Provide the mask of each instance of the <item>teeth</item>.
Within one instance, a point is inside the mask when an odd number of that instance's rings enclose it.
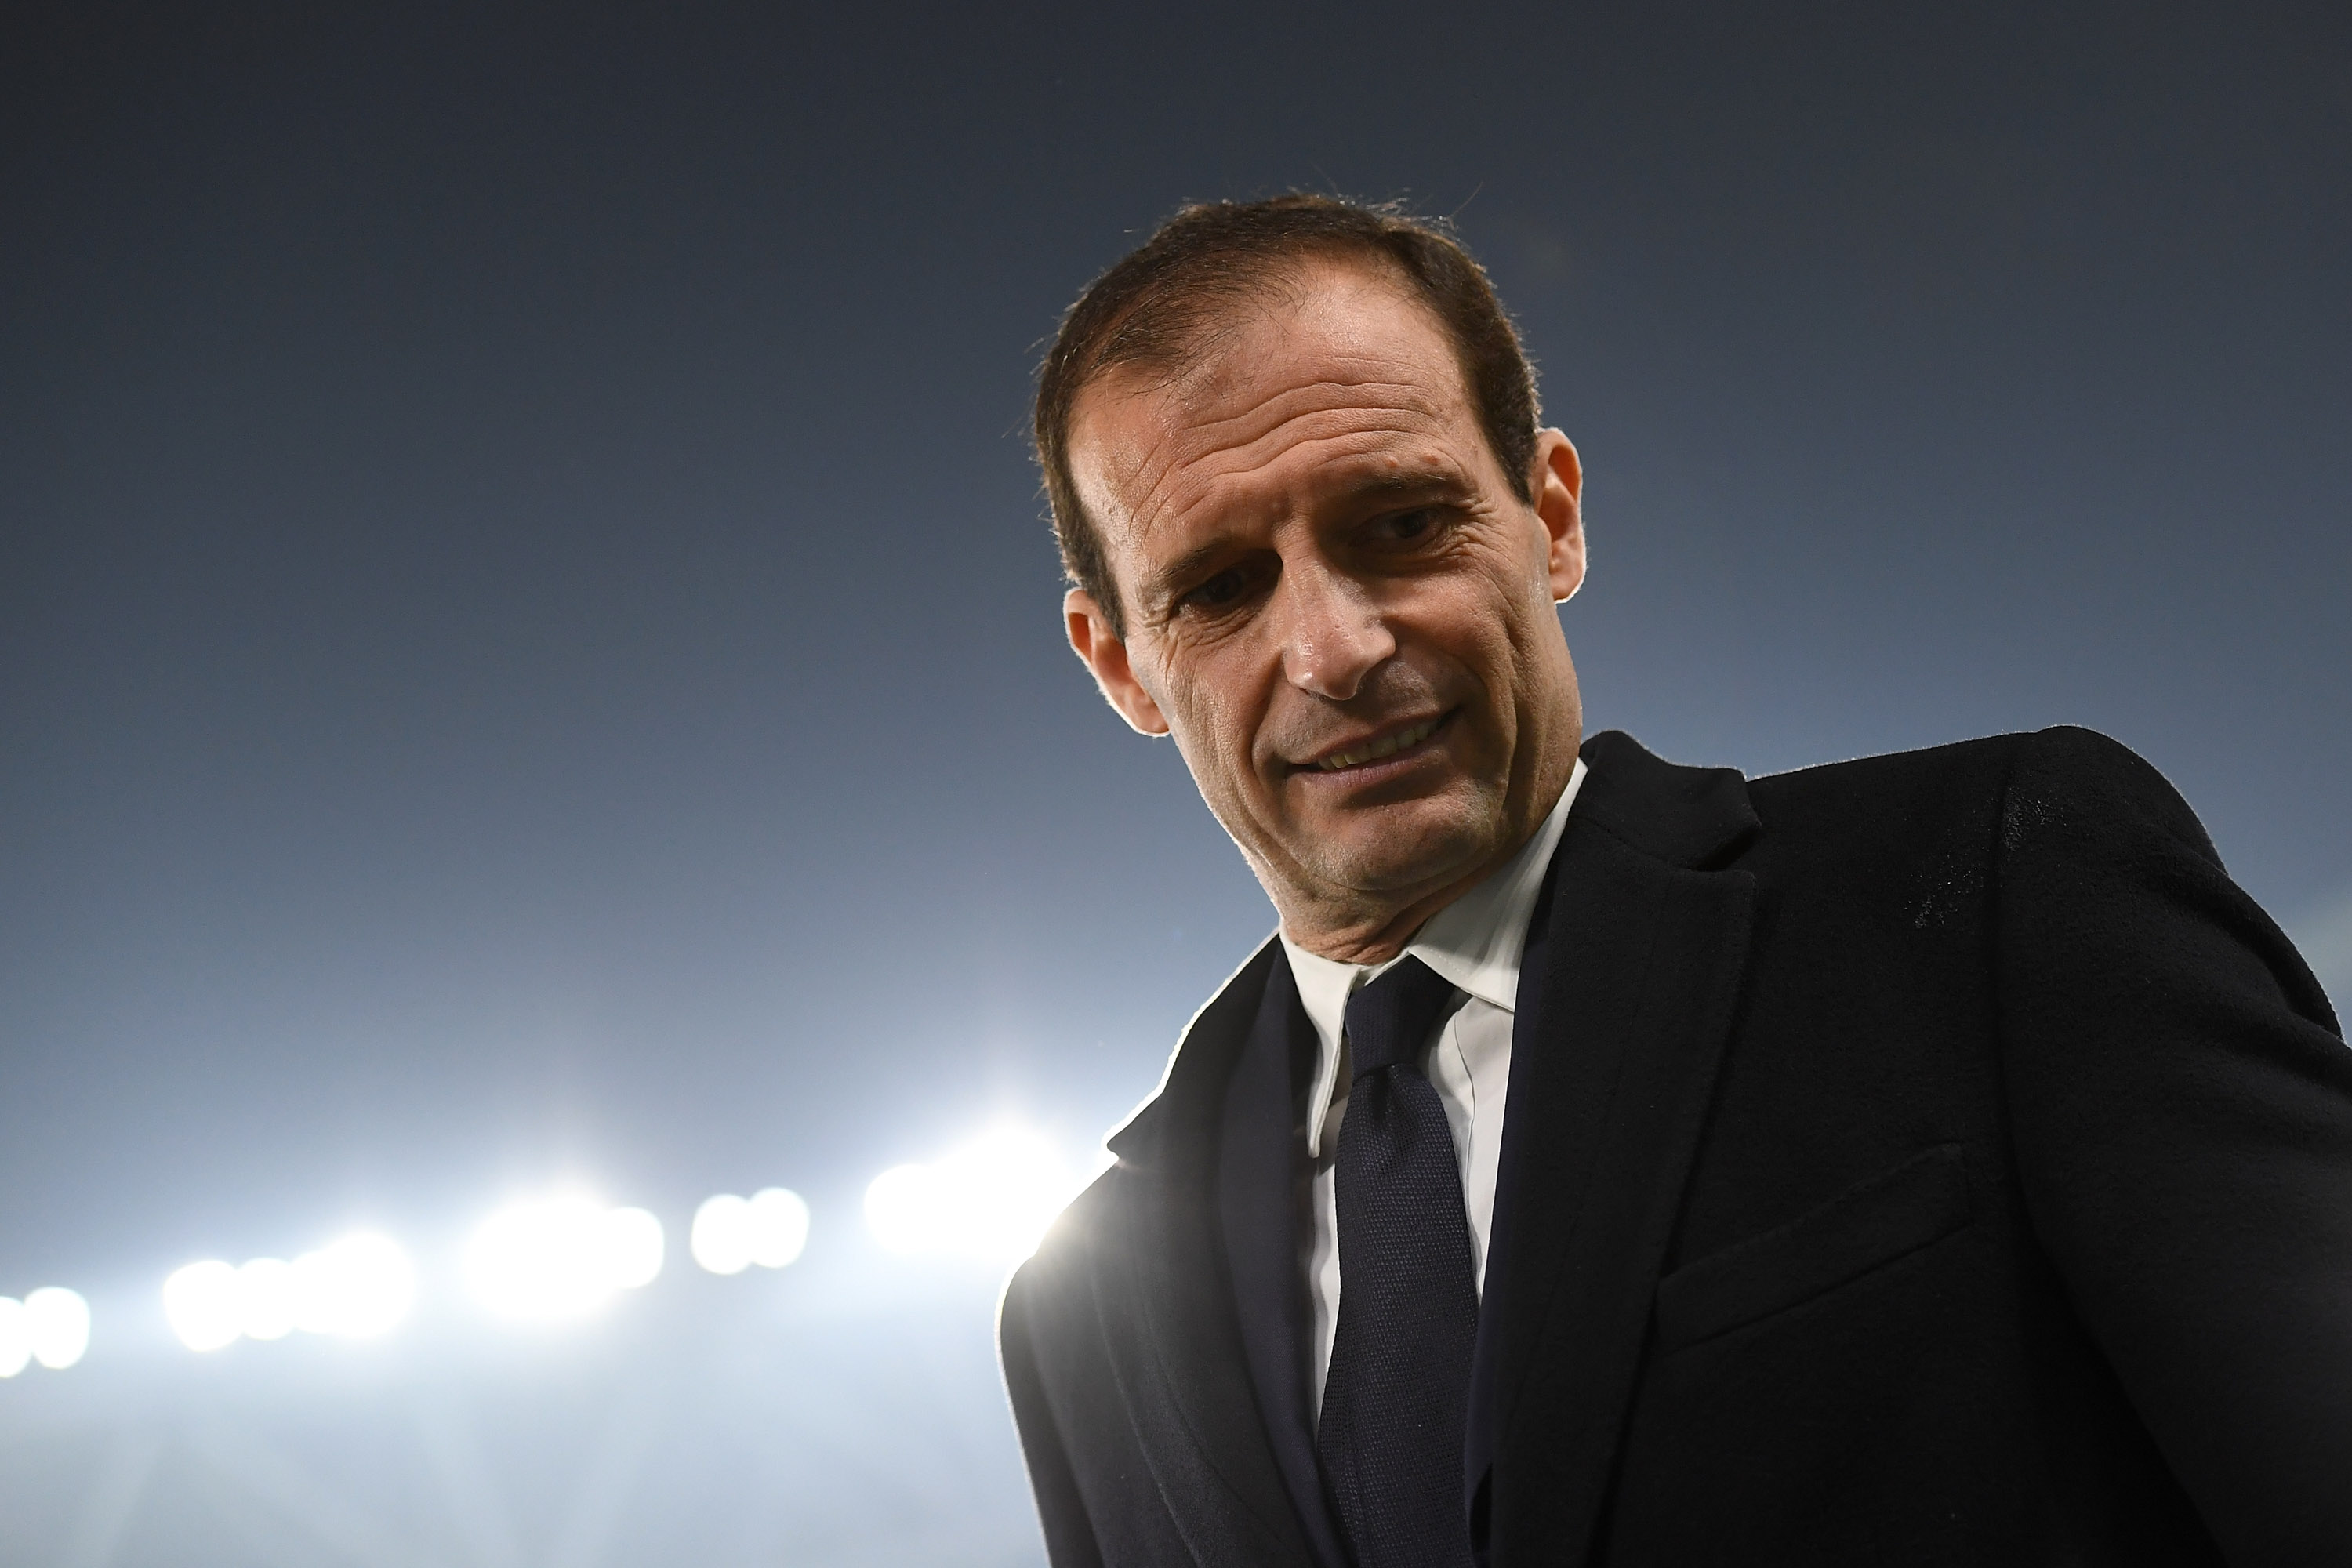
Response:
[[[1334,771],[1382,758],[1425,740],[1437,726],[1438,719],[1432,719],[1390,737],[1376,741],[1360,749],[1338,753],[1320,761],[1317,765],[1323,771]]]

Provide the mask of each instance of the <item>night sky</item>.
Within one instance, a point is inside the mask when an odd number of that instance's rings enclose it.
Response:
[[[1318,188],[1452,214],[1524,327],[1552,422],[1582,451],[1592,574],[1564,616],[1593,729],[1625,728],[1664,756],[1759,772],[2061,721],[2094,726],[2150,757],[2198,808],[2232,870],[2352,1000],[2352,15],[2336,6],[1019,7],[256,8],[12,7],[0,55],[0,1293],[72,1283],[100,1309],[89,1364],[43,1386],[43,1418],[71,1425],[73,1379],[107,1391],[109,1430],[139,1427],[142,1383],[103,1381],[107,1342],[144,1343],[163,1273],[193,1257],[286,1253],[364,1220],[431,1243],[509,1193],[576,1178],[681,1225],[703,1194],[784,1183],[815,1205],[809,1279],[856,1273],[856,1195],[872,1173],[1010,1116],[1084,1153],[1151,1085],[1186,1016],[1271,927],[1272,911],[1166,745],[1129,735],[1060,641],[1058,570],[1024,434],[1033,368],[1063,306],[1181,201]],[[985,1359],[986,1283],[941,1297],[938,1422],[964,1432],[971,1474],[925,1504],[942,1533],[896,1552],[782,1506],[755,1529],[718,1509],[696,1562],[1037,1561],[1033,1526]],[[520,1527],[455,1561],[587,1563]],[[8,1424],[26,1382],[0,1386],[0,1460],[37,1441]],[[793,1442],[824,1447],[824,1406],[803,1405]],[[309,1420],[289,1387],[255,1422]]]

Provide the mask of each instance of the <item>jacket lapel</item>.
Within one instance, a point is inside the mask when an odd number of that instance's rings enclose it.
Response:
[[[1654,1294],[1744,974],[1754,879],[1745,872],[1711,869],[1758,827],[1738,773],[1673,767],[1616,733],[1595,736],[1584,749],[1591,771],[1554,858],[1538,958],[1523,968],[1473,1417],[1472,1497],[1493,1563],[1580,1563],[1588,1561],[1648,1328]],[[1484,1456],[1492,1454],[1491,1489],[1481,1500],[1477,1483]]]
[[[1270,942],[1192,1022],[1157,1096],[1109,1141],[1136,1193],[1119,1233],[1098,1237],[1095,1280],[1117,1381],[1152,1477],[1195,1560],[1204,1564],[1315,1566],[1259,1410],[1221,1243],[1217,1163],[1224,1089],[1251,1032],[1272,968],[1281,962],[1279,942]],[[1139,1325],[1136,1334],[1118,1331],[1122,1322]]]
[[[1277,952],[1255,1021],[1224,1091],[1218,1166],[1220,1226],[1237,1318],[1263,1424],[1306,1536],[1322,1568],[1346,1568],[1349,1562],[1323,1493],[1311,1406],[1310,1316],[1300,1258],[1300,1229],[1311,1176],[1300,1129],[1318,1054],[1314,1031],[1299,1001],[1291,965]]]

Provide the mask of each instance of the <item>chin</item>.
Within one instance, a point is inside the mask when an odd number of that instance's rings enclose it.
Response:
[[[1464,809],[1468,803],[1427,800],[1374,814],[1376,820],[1355,822],[1321,843],[1327,873],[1334,882],[1370,893],[1406,892],[1459,877],[1492,856],[1501,837],[1499,818],[1492,812]]]

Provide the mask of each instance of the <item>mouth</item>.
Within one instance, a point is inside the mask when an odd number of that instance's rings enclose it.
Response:
[[[1360,769],[1391,759],[1399,753],[1423,744],[1444,726],[1452,713],[1438,714],[1306,763],[1296,764],[1297,771],[1328,774]]]

